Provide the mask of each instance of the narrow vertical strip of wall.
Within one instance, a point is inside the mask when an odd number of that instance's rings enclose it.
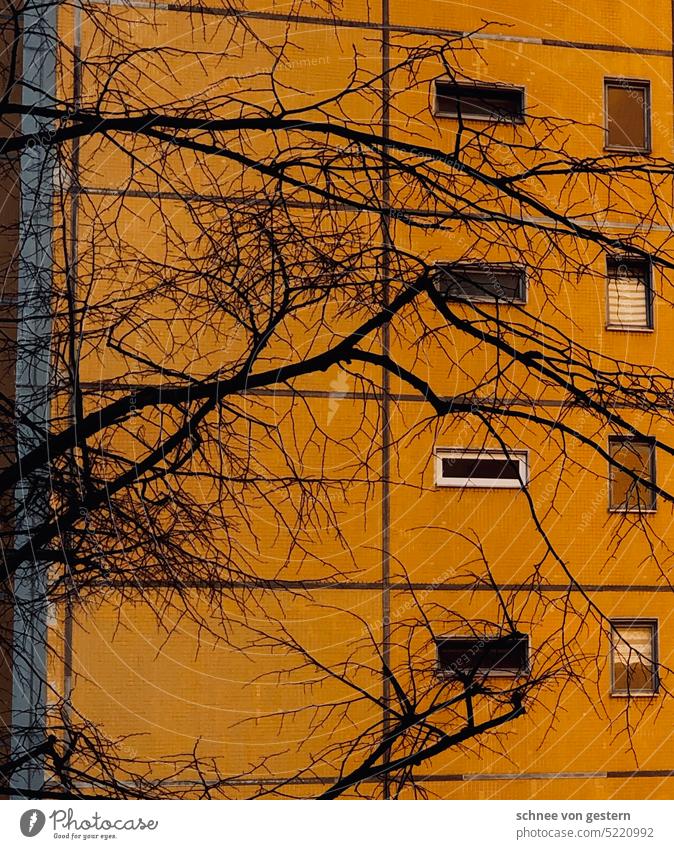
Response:
[[[28,113],[23,119],[22,132],[35,136],[21,154],[20,169],[21,198],[19,232],[18,318],[16,380],[16,406],[24,421],[17,428],[17,455],[19,460],[40,441],[48,427],[49,415],[51,304],[53,262],[52,247],[54,154],[50,146],[49,123]],[[44,776],[42,756],[30,754],[45,741],[47,609],[45,564],[35,552],[17,568],[14,579],[14,613],[12,715],[12,759],[29,757],[10,779],[14,797],[32,796],[42,787]],[[23,42],[22,103],[31,108],[52,105],[55,92],[57,2],[34,5],[29,1],[23,12]],[[15,494],[17,505],[16,548],[30,542],[32,530],[46,518],[49,501],[49,478],[44,470],[21,480]]]
[[[388,706],[391,696],[391,685],[387,672],[390,668],[390,579],[391,552],[390,547],[390,464],[391,460],[390,407],[390,383],[388,370],[382,368],[381,432],[382,452],[381,516],[382,528],[381,550],[382,556],[382,656],[384,663],[383,686],[382,696],[384,704]],[[387,148],[384,144],[382,166],[382,204],[384,211],[382,218],[383,239],[381,269],[383,296],[384,304],[389,304],[390,253],[391,246],[390,233],[390,176],[387,157]],[[390,137],[390,54],[389,0],[382,0],[382,134],[385,141]],[[387,356],[390,352],[390,329],[385,323],[381,335],[382,353]],[[383,781],[383,798],[390,798],[390,793],[388,776],[384,770]],[[384,737],[388,734],[389,726],[388,713],[385,707],[383,723]],[[384,754],[384,768],[389,757]]]

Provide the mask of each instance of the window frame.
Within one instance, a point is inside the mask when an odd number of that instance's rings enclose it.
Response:
[[[473,121],[491,124],[517,125],[526,123],[526,86],[499,82],[493,83],[480,81],[476,82],[457,82],[447,78],[440,78],[433,81],[432,113],[436,117],[440,118],[459,119],[463,121]],[[438,104],[438,85],[447,85],[459,89],[488,92],[493,91],[504,91],[517,94],[519,98],[520,108],[519,113],[510,117],[489,116],[467,112],[462,109],[455,112],[441,111]]]
[[[436,654],[436,668],[438,676],[447,679],[458,679],[457,671],[441,665],[440,652],[440,645],[452,641],[474,640],[477,644],[483,641],[494,640],[507,636],[516,636],[526,641],[525,658],[523,666],[516,669],[504,669],[496,670],[485,667],[475,667],[474,676],[512,679],[526,677],[531,673],[531,642],[529,634],[518,633],[517,635],[490,634],[475,635],[469,634],[454,634],[435,638]]]
[[[653,266],[650,260],[630,254],[615,254],[606,256],[606,302],[605,329],[612,331],[625,332],[648,333],[654,331],[654,301],[653,278]],[[636,326],[612,324],[610,320],[609,307],[609,287],[612,279],[616,279],[609,271],[609,261],[626,262],[643,261],[645,268],[645,290],[647,321],[646,326]]]
[[[651,81],[646,79],[615,77],[604,77],[604,125],[605,129],[604,140],[604,150],[637,155],[650,154],[652,147],[651,118],[652,114],[651,101]],[[609,124],[608,93],[610,88],[632,88],[636,89],[641,88],[644,92],[644,106],[643,110],[644,124],[644,147],[616,145],[609,144]]]
[[[456,447],[446,447],[436,446],[433,451],[434,457],[435,485],[442,488],[467,489],[498,489],[521,490],[529,484],[529,451],[525,449],[517,449],[506,453],[499,449],[475,449]],[[517,460],[519,464],[519,472],[522,483],[519,479],[475,479],[459,477],[444,477],[442,471],[442,460],[447,458],[462,459],[494,459],[508,461]]]
[[[625,514],[652,514],[657,512],[657,492],[648,490],[652,497],[652,506],[632,508],[619,506],[612,503],[612,474],[620,471],[609,461],[608,490],[608,508],[610,513]],[[630,436],[614,435],[616,436],[609,436],[608,443],[608,452],[611,457],[611,442],[618,442],[625,443],[634,442],[646,444],[650,445],[650,479],[652,484],[657,485],[656,452],[655,437],[649,437],[643,439]]]
[[[491,273],[497,275],[500,270],[506,273],[517,274],[519,278],[519,294],[516,298],[501,299],[484,295],[480,295],[464,297],[454,296],[443,291],[436,287],[442,296],[453,303],[479,303],[494,304],[498,306],[521,305],[526,305],[528,296],[528,282],[526,266],[515,263],[492,263],[464,261],[456,262],[441,260],[434,263],[434,267],[439,270],[454,268],[458,271],[470,272]]]
[[[651,698],[658,694],[660,686],[660,677],[658,673],[659,661],[659,622],[657,618],[645,617],[647,618],[618,618],[609,620],[611,630],[609,635],[610,643],[609,649],[610,653],[610,696],[618,698],[630,698],[634,697],[645,698]],[[615,687],[615,654],[614,631],[622,627],[649,627],[651,631],[651,640],[653,673],[653,688],[648,690],[620,690]]]

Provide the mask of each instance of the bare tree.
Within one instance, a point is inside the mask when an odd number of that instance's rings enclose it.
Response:
[[[235,777],[197,747],[157,765],[107,737],[68,692],[57,691],[46,670],[51,657],[68,667],[67,636],[45,625],[47,603],[83,622],[103,599],[123,608],[141,600],[161,625],[169,609],[224,646],[292,658],[262,677],[305,694],[300,706],[271,713],[281,722],[309,715],[305,776],[337,776],[321,795],[427,793],[414,774],[420,765],[465,744],[507,749],[506,732],[543,697],[560,700],[566,687],[598,688],[599,641],[610,636],[610,620],[584,586],[580,565],[556,537],[555,519],[572,497],[569,482],[582,467],[604,480],[610,467],[627,477],[639,504],[655,496],[667,505],[674,495],[637,465],[607,449],[608,434],[653,439],[654,450],[671,457],[671,375],[648,362],[598,351],[575,324],[570,294],[613,254],[643,258],[662,272],[657,301],[669,303],[672,163],[656,157],[582,156],[583,125],[532,108],[522,123],[454,121],[450,130],[431,116],[435,80],[467,81],[479,33],[443,38],[386,34],[388,65],[376,65],[369,44],[340,34],[345,57],[330,92],[314,88],[306,69],[318,50],[298,23],[285,23],[272,38],[244,3],[215,18],[190,14],[191,40],[165,45],[153,24],[162,12],[96,4],[59,4],[69,23],[57,26],[53,3],[5,6],[6,80],[2,102],[2,175],[9,192],[3,223],[7,295],[1,342],[7,365],[2,397],[3,599],[3,654],[38,688],[35,716],[6,747],[1,790],[27,796],[226,796],[236,778],[246,778],[256,796],[293,794],[293,780],[277,780],[272,752]],[[337,662],[326,663],[286,621],[287,598],[325,610],[323,590],[357,578],[364,568],[344,518],[401,488],[424,491],[420,475],[410,482],[397,460],[449,433],[505,453],[526,445],[541,459],[517,496],[539,540],[510,590],[459,511],[448,529],[466,592],[451,596],[432,584],[419,594],[404,556],[382,541],[382,611],[374,618],[343,610],[361,634]],[[487,270],[494,261],[527,268],[532,299],[519,305],[447,298],[467,262]],[[485,673],[484,657],[499,641],[543,631],[526,674],[504,684]],[[671,548],[646,510],[624,514],[620,534],[638,536],[666,585]],[[469,662],[438,675],[437,647],[445,633],[492,635]],[[20,59],[27,46],[53,65],[51,89]],[[347,395],[352,432],[324,405]],[[628,737],[640,712],[632,705],[623,718]],[[491,599],[476,610],[471,595],[479,589]],[[322,398],[326,379],[338,389]],[[206,600],[219,615],[204,617]]]

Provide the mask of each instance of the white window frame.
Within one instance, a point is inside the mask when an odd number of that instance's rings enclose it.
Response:
[[[521,489],[529,483],[529,459],[527,450],[514,450],[507,453],[499,450],[483,449],[449,448],[437,447],[434,450],[435,485],[439,487],[463,488],[500,489]],[[477,459],[514,460],[518,462],[521,481],[512,479],[474,479],[462,477],[443,477],[442,463],[443,459]]]

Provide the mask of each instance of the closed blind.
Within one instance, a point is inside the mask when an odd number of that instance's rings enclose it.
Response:
[[[647,298],[647,288],[643,279],[631,276],[609,277],[608,286],[608,323],[613,326],[645,328],[649,326],[649,320]]]
[[[653,629],[649,626],[621,626],[615,629],[613,640],[614,662],[614,689],[619,692],[655,692],[657,685],[655,673],[653,645]]]
[[[632,664],[642,663],[652,660],[652,651],[653,631],[650,626],[633,626],[629,627],[619,627],[614,638],[615,648],[615,660]]]

